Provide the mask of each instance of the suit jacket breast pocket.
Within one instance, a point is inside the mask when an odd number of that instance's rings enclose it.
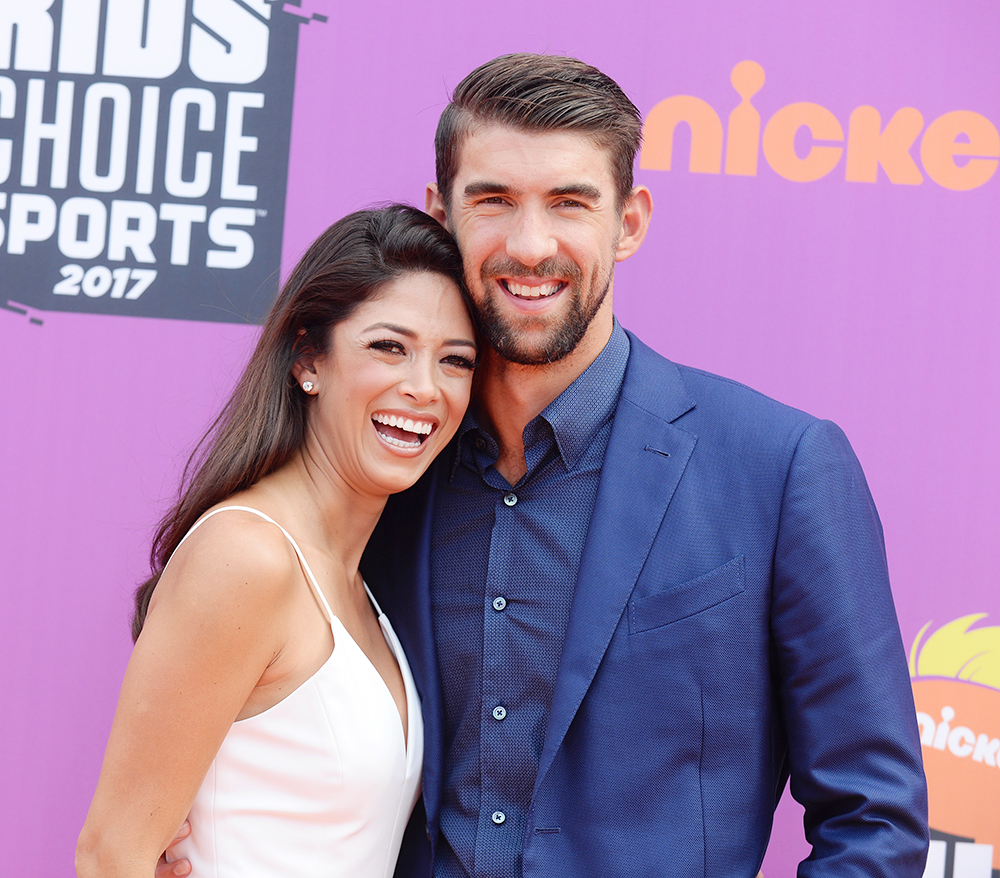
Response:
[[[660,592],[634,599],[629,603],[628,612],[629,635],[635,634],[671,624],[712,608],[741,593],[744,588],[744,555],[739,555],[728,562],[703,575]]]

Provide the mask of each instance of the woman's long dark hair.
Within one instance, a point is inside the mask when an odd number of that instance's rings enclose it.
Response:
[[[334,223],[310,246],[283,287],[265,321],[254,353],[227,403],[194,450],[184,470],[176,503],[160,523],[151,546],[151,577],[136,589],[132,636],[137,640],[145,619],[151,595],[170,556],[196,521],[210,508],[235,492],[244,490],[286,463],[303,442],[309,398],[292,377],[292,367],[302,356],[327,354],[332,327],[349,317],[359,305],[375,296],[383,285],[405,273],[425,271],[446,276],[464,291],[461,257],[451,236],[431,217],[407,205],[390,205],[381,208],[356,212]]]

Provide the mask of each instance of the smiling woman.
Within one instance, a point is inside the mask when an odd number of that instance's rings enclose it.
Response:
[[[153,576],[136,592],[135,641],[95,796],[76,850],[78,875],[152,876],[158,858],[190,813],[191,836],[170,852],[189,861],[196,875],[312,875],[391,876],[407,820],[418,795],[423,735],[419,701],[400,643],[359,576],[359,559],[389,494],[411,486],[455,433],[468,403],[477,350],[472,324],[463,296],[461,260],[452,238],[433,219],[411,207],[394,206],[352,214],[331,227],[309,248],[278,297],[238,386],[190,463],[178,503],[162,523],[152,546]]]
[[[414,464],[420,460],[420,473],[451,438],[467,405],[476,352],[469,316],[452,280],[439,274],[410,272],[384,284],[376,297],[358,306],[353,314],[332,328],[329,352],[325,355],[300,357],[291,371],[298,379],[314,383],[310,393],[317,397],[307,428],[304,451],[315,461],[323,461],[358,493],[379,496],[405,489],[414,481]]]

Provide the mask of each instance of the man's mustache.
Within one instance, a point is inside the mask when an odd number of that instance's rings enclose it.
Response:
[[[495,257],[484,261],[479,274],[483,279],[501,277],[540,279],[556,277],[567,279],[577,284],[582,278],[582,273],[579,267],[571,260],[559,258],[553,258],[544,260],[533,267],[529,267],[510,257]]]

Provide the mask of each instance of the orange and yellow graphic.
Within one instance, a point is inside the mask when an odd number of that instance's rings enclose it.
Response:
[[[1000,626],[972,627],[987,614],[971,614],[943,625],[924,639],[932,623],[923,626],[911,647],[909,663],[929,794],[929,811],[932,839],[925,878],[993,878],[1000,869]]]

